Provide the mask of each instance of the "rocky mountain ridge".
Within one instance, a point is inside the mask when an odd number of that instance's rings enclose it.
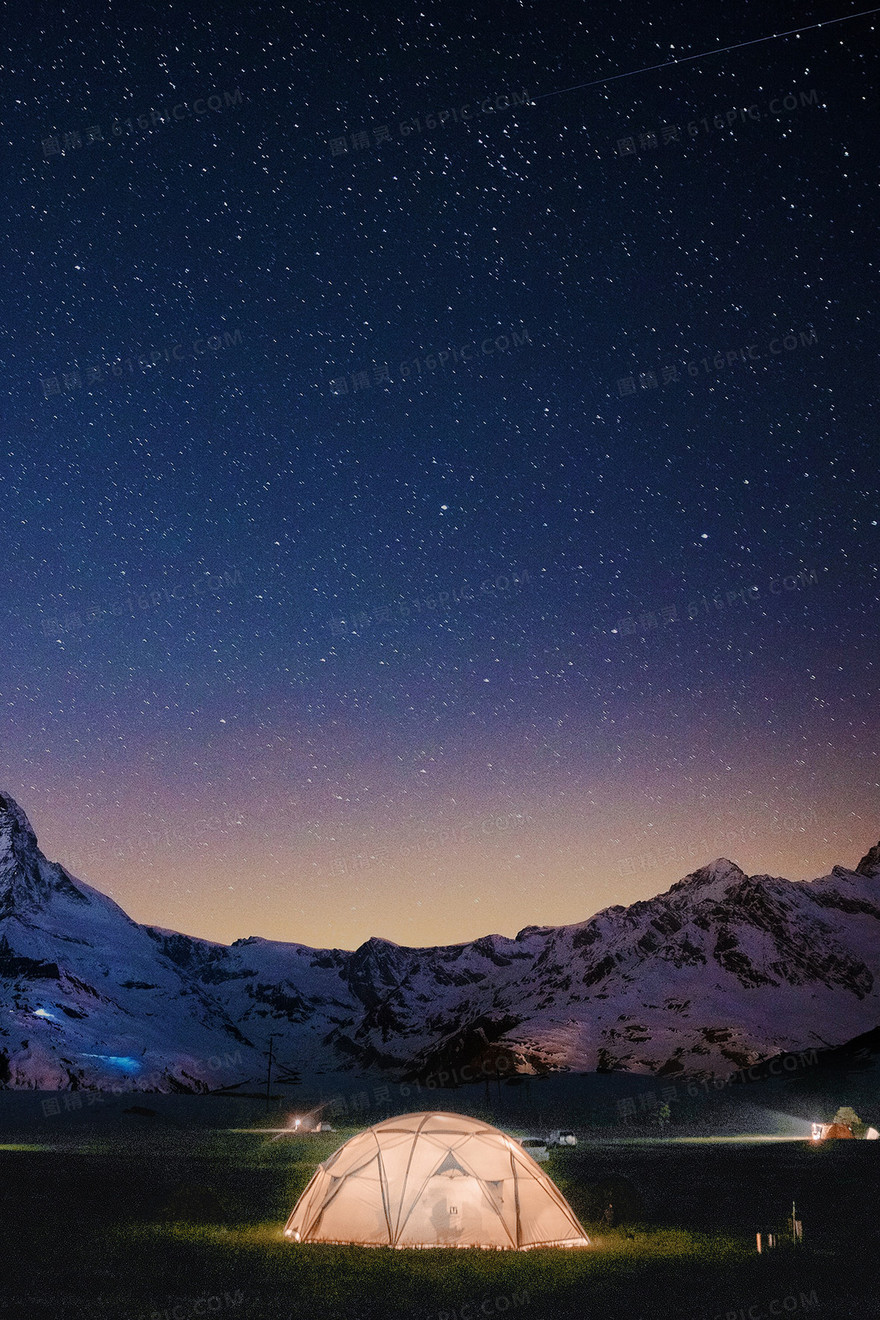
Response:
[[[802,882],[746,873],[724,857],[695,871],[652,900],[607,908],[585,921],[564,927],[528,926],[514,938],[492,935],[459,945],[414,949],[374,937],[352,952],[248,937],[228,946],[136,923],[107,897],[43,857],[24,811],[6,794],[0,798],[0,1087],[206,1090],[264,1076],[267,1036],[276,1033],[276,1050],[286,1063],[311,1074],[379,1070],[403,1079],[475,1064],[525,1072],[626,1070],[662,1076],[722,1076],[783,1051],[837,1046],[880,1023],[880,843],[872,847],[853,870],[836,865],[828,876]]]

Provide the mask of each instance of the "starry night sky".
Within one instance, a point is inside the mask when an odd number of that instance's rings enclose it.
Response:
[[[0,782],[30,814],[44,850],[144,920],[227,941],[252,934],[348,948],[373,935],[424,945],[583,919],[605,905],[647,898],[714,856],[799,879],[857,859],[878,838],[877,529],[877,13],[762,42],[758,39],[859,13],[840,4],[643,5],[447,4],[360,8],[338,3],[91,4],[26,5],[7,15],[4,371]]]

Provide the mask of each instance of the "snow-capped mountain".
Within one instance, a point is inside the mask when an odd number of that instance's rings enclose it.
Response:
[[[838,866],[827,876],[806,883],[746,873],[725,858],[699,869],[650,901],[605,909],[585,922],[563,927],[528,927],[513,939],[495,935],[458,945],[412,950],[375,937],[355,951],[320,950],[252,937],[227,946],[135,923],[113,901],[44,858],[26,816],[9,796],[0,797],[0,1086],[52,1088],[126,1086],[134,1089],[205,1090],[265,1073],[265,1047],[272,1032],[280,1058],[307,1073],[384,1069],[401,1078],[494,1062],[506,1070],[625,1070],[662,1075],[724,1075],[780,1052],[839,1045],[880,1023],[880,843],[852,870]]]

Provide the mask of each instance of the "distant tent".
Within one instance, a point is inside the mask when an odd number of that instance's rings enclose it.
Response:
[[[877,1129],[871,1126],[867,1130],[865,1134],[865,1138],[869,1140],[876,1140],[880,1135]]]
[[[517,1251],[538,1247],[587,1247],[590,1242],[558,1188],[519,1143],[488,1124],[461,1114],[427,1112],[386,1119],[352,1137],[317,1169],[285,1225],[284,1236],[297,1243],[325,1242],[401,1248],[424,1247],[476,1247]]]
[[[849,1127],[840,1123],[832,1123],[823,1128],[822,1137],[823,1140],[832,1139],[854,1139],[853,1133]]]

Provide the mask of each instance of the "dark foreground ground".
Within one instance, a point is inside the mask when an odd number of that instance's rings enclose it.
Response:
[[[561,1187],[592,1238],[591,1250],[526,1252],[420,1251],[294,1246],[283,1241],[280,1228],[317,1163],[364,1123],[347,1123],[332,1134],[273,1139],[254,1104],[129,1095],[34,1119],[39,1099],[34,1096],[0,1108],[0,1315],[40,1320],[194,1320],[202,1315],[234,1320],[329,1316],[356,1320],[409,1317],[415,1320],[488,1320],[509,1313],[513,1319],[771,1320],[772,1316],[834,1320],[838,1317],[880,1317],[880,1142],[839,1142],[817,1149],[798,1136],[741,1133],[737,1136],[626,1135],[583,1129],[578,1148],[557,1152],[544,1167]],[[794,1199],[804,1227],[804,1243],[757,1256],[755,1232],[783,1231]],[[445,1096],[437,1108],[467,1109],[512,1130],[511,1116]],[[600,1218],[610,1200],[616,1223]]]

